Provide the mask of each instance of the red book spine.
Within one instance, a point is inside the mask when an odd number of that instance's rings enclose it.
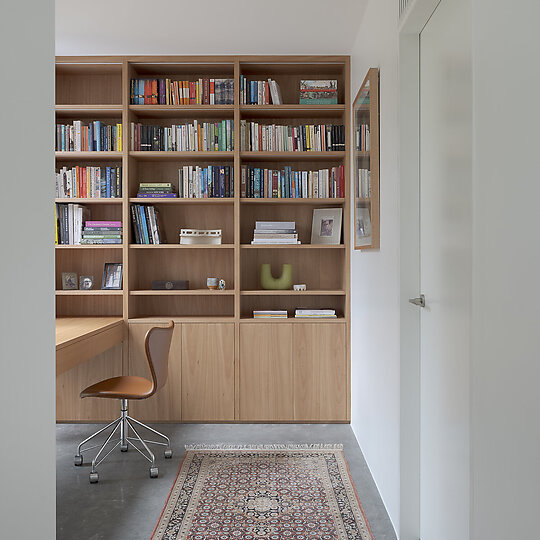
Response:
[[[211,102],[215,104],[215,81],[213,80],[211,80],[209,84],[209,92],[210,96],[214,96],[211,98]]]
[[[147,79],[145,80],[144,81],[144,105],[151,104],[151,81]]]
[[[154,104],[158,104],[158,82],[155,78],[153,81],[152,79],[152,99],[151,103]]]
[[[264,92],[264,103],[266,104],[270,104],[270,96],[269,85],[268,81],[265,81]]]
[[[196,104],[196,84],[195,82],[191,82],[189,83],[190,95],[189,100],[189,104]]]
[[[277,171],[272,171],[272,196],[275,197],[273,198],[278,197],[278,184]]]
[[[87,176],[86,172],[87,172],[85,167],[84,166],[81,170],[82,174],[82,190],[81,197],[83,198],[87,198]]]
[[[78,197],[82,196],[80,195],[82,191],[82,185],[81,180],[80,167],[78,166],[76,166],[76,179],[77,193],[77,197]]]

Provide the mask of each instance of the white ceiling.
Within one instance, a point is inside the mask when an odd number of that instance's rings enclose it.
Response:
[[[367,0],[233,0],[205,0],[201,2],[181,0],[56,0],[56,55],[142,54],[350,54]]]

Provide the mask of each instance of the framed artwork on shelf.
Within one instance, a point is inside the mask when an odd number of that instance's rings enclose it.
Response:
[[[341,244],[341,238],[342,214],[342,208],[331,208],[327,209],[314,209],[313,214],[311,244]]]
[[[353,166],[354,208],[354,249],[376,249],[380,247],[379,222],[379,72],[377,68],[370,68],[357,94],[353,104],[353,151],[354,161]]]
[[[105,264],[102,282],[102,290],[118,290],[122,289],[122,285],[123,263],[105,263]]]

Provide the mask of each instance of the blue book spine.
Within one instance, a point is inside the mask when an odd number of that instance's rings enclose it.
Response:
[[[140,204],[139,209],[139,210],[144,241],[145,244],[150,244],[150,243],[147,226],[146,222],[145,207],[141,205]]]
[[[66,128],[63,124],[61,127],[61,146],[60,150],[63,151],[67,150],[66,149]]]
[[[101,151],[102,151],[101,128],[102,129],[101,125],[101,121],[96,121],[95,124],[96,147],[96,150]]]
[[[256,169],[255,170],[255,184],[254,188],[255,194],[255,198],[260,198],[260,173],[262,171],[258,168]]]
[[[298,171],[296,171],[294,172],[295,180],[295,192],[296,198],[300,198],[299,183],[299,178]]]
[[[106,167],[106,198],[110,198],[111,196],[111,169],[110,167]]]

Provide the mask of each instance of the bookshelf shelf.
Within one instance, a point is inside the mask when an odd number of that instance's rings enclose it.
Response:
[[[56,296],[123,296],[123,290],[104,290],[96,289],[94,290],[59,290],[55,291]]]
[[[100,161],[115,160],[121,161],[123,154],[122,152],[108,152],[102,151],[80,152],[71,152],[62,151],[54,153],[57,161]]]
[[[304,151],[282,152],[245,151],[240,153],[241,160],[252,162],[258,161],[273,162],[277,161],[282,162],[287,161],[291,162],[302,161],[342,161],[345,157],[345,152],[338,151],[324,152]]]
[[[345,198],[241,198],[240,201],[243,204],[275,204],[298,205],[332,205],[345,203]]]
[[[130,295],[135,296],[235,296],[235,290],[220,290],[198,289],[194,289],[192,290],[133,290],[129,292]]]
[[[67,203],[76,204],[97,204],[116,205],[120,205],[123,203],[123,199],[119,198],[58,198],[54,200],[57,203],[69,204]]]
[[[234,204],[234,198],[161,198],[141,198],[133,197],[129,199],[129,203],[144,204],[176,205],[186,204],[191,205],[219,205]]]
[[[181,161],[232,161],[234,158],[234,152],[224,151],[201,151],[185,152],[163,151],[130,151],[129,156],[141,161],[166,161],[170,160]]]
[[[243,290],[239,292],[243,296],[344,296],[347,292],[343,290],[308,290],[304,291],[286,290]]]
[[[85,205],[93,221],[122,221],[123,244],[55,246],[56,314],[60,317],[122,316],[126,326],[125,344],[58,383],[59,403],[77,403],[82,378],[98,380],[110,377],[112,356],[118,373],[146,376],[144,337],[151,326],[176,323],[169,364],[171,370],[167,388],[149,404],[138,404],[137,416],[146,421],[190,421],[189,410],[198,410],[196,420],[205,422],[226,421],[348,421],[350,417],[350,303],[351,203],[358,203],[350,195],[351,156],[363,166],[372,164],[369,152],[351,154],[350,57],[346,56],[121,56],[57,57],[56,114],[58,124],[102,120],[105,125],[123,124],[122,152],[55,152],[56,167],[122,167],[121,199],[57,198],[56,203]],[[343,198],[242,198],[242,165],[271,169],[311,171],[343,166],[345,194]],[[234,119],[234,151],[131,151],[131,123],[162,127]],[[311,152],[241,151],[241,119],[265,125],[344,125],[345,151]],[[195,82],[202,78],[234,79],[234,105],[136,105],[131,103],[132,79],[166,79]],[[234,196],[226,198],[139,198],[140,183],[170,183],[177,194],[183,167],[233,167],[229,176]],[[272,380],[264,374],[269,370],[296,376],[283,382],[294,399],[317,404],[322,393],[334,412],[332,418],[322,418],[317,411],[298,417],[298,402],[290,405],[291,410],[282,413],[272,399],[264,399],[265,418],[253,416],[263,395],[272,397]],[[301,245],[250,245],[256,221],[294,221]],[[274,79],[280,87],[284,105],[242,105],[239,91],[241,75],[253,81]],[[341,244],[310,244],[314,210],[324,208],[342,209]],[[154,206],[157,227],[170,244],[136,244],[131,205]],[[301,79],[334,79],[338,81],[337,105],[299,104]],[[308,291],[260,290],[260,266],[268,262],[276,277],[285,263],[293,266],[293,283],[306,283]],[[178,244],[181,228],[222,230],[222,244]],[[59,413],[62,419],[106,421],[104,408],[85,399],[81,405]],[[106,263],[123,263],[123,290],[99,290]],[[94,277],[94,290],[62,291],[62,272]],[[294,318],[297,308],[335,310],[339,318]],[[152,290],[152,281],[189,280],[189,290]],[[252,319],[253,310],[287,310],[288,319]],[[206,289],[207,277],[224,279],[227,288],[223,291]],[[181,406],[171,405],[172,395],[181,396]],[[320,373],[332,373],[331,382],[321,381]],[[188,379],[195,398],[183,388]]]

